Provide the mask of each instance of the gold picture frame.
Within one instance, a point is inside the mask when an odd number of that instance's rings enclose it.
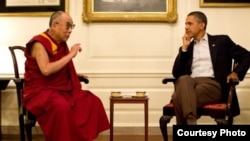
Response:
[[[132,2],[137,2],[136,6],[138,6],[138,2],[144,3],[144,5],[147,5],[146,1],[147,2],[154,2],[155,6],[155,8],[148,9],[144,8],[144,9],[140,7],[141,8],[135,7],[133,4],[133,9],[128,9],[124,9],[125,6],[121,6],[123,7],[119,9],[119,4],[114,2],[116,2],[120,1],[120,5],[125,4],[129,5],[129,3],[125,3],[125,2],[129,2],[129,0],[115,0],[111,3],[112,0],[83,0],[83,13],[82,17],[84,22],[88,23],[93,22],[166,22],[173,23],[177,21],[177,0],[151,0],[144,1],[146,0],[140,0],[134,1]],[[117,4],[114,6],[110,6],[111,4]],[[99,3],[98,2],[102,1],[102,3],[97,4]],[[132,3],[131,5],[130,3],[130,8],[131,8]],[[158,4],[155,2],[159,2]],[[163,5],[161,4],[164,3]]]
[[[38,1],[29,1],[29,3],[23,1],[25,0],[19,0],[19,2],[15,1],[1,0],[0,5],[0,16],[49,16],[53,13],[52,12],[61,10],[62,11],[68,12],[69,8],[69,0],[63,0],[45,1],[44,0]]]
[[[200,7],[250,7],[250,0],[225,0],[227,1],[223,0],[200,0]]]

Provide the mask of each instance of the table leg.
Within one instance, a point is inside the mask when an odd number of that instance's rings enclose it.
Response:
[[[148,100],[146,100],[144,104],[145,107],[144,108],[145,112],[144,110],[145,116],[145,141],[148,141]]]
[[[0,92],[0,140],[2,140],[2,132],[1,119],[2,121],[1,108],[2,108],[1,105],[1,95],[2,97],[1,93],[1,89]]]
[[[110,141],[113,141],[113,118],[114,114],[113,116],[114,108],[114,104],[112,100],[110,102]]]

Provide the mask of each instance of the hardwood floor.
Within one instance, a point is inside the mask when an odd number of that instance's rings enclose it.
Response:
[[[115,135],[114,137],[114,141],[144,141],[144,136],[142,135]],[[19,141],[19,137],[18,136],[8,135],[3,135],[2,139],[0,140],[3,141]],[[150,135],[148,139],[150,141],[163,141],[162,137],[160,136],[162,135]],[[96,140],[97,141],[109,141],[109,136],[107,135],[103,135],[99,136]],[[33,136],[33,141],[44,141],[44,139],[42,135],[35,135],[37,136]],[[169,137],[169,141],[172,141],[172,137]]]
[[[114,141],[144,141],[144,136],[142,135],[121,135],[117,136],[114,136]],[[148,138],[149,141],[163,141],[162,137],[159,135],[150,135]],[[109,136],[101,136],[95,141],[109,141]],[[171,141],[173,140],[168,140]]]

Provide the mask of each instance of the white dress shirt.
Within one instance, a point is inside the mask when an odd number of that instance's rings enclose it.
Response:
[[[193,52],[193,56],[192,69],[191,67],[192,71],[191,77],[210,77],[214,78],[214,74],[213,69],[211,58],[208,41],[208,37],[206,33],[203,38],[199,41],[195,41],[195,43]]]

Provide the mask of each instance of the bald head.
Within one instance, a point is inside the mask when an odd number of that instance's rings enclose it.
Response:
[[[60,19],[60,17],[64,16],[62,15],[66,15],[70,16],[68,14],[63,11],[57,11],[53,13],[52,14],[50,17],[49,23],[49,27],[51,27],[53,23],[59,19]]]
[[[67,41],[72,31],[75,26],[71,17],[69,14],[63,11],[57,11],[53,13],[52,14],[49,21],[49,27],[48,32],[52,38],[58,42],[62,42]]]

